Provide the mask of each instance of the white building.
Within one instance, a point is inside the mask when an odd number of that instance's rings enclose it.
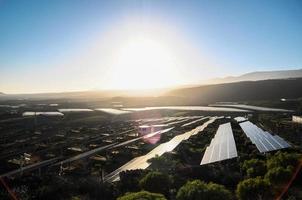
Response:
[[[293,115],[292,117],[292,121],[296,123],[301,123],[302,125],[302,116],[297,116]]]

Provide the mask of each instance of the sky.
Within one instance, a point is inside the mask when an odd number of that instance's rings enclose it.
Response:
[[[254,71],[298,69],[302,68],[302,2],[298,0],[253,0],[236,1],[210,0],[206,1],[130,0],[95,1],[89,0],[29,0],[25,1],[15,0],[0,0],[0,92],[11,93],[26,93],[118,89],[137,89],[171,87],[176,85],[195,84],[207,79],[241,74]]]

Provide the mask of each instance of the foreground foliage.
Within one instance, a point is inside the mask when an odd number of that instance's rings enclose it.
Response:
[[[163,173],[154,171],[156,172],[150,172],[144,177],[140,180],[139,184],[141,188],[148,191],[153,192],[164,194],[168,196],[169,192],[170,182],[169,176]]]
[[[166,200],[166,199],[162,194],[152,193],[145,191],[139,191],[141,192],[132,193],[128,193],[123,196],[118,198],[117,200]]]
[[[206,184],[206,183],[199,180],[193,180],[195,181],[190,181],[185,184],[185,185],[181,187],[177,194],[177,200],[198,200],[202,199],[213,200],[221,200],[219,199],[230,200],[231,198],[231,193],[224,186],[213,183],[210,183]]]
[[[238,199],[243,200],[265,199],[269,199],[271,198],[270,193],[270,186],[268,181],[259,177],[255,178],[252,178],[243,180],[243,181],[238,184],[236,192]]]
[[[244,161],[243,167],[242,167],[246,174],[249,178],[254,178],[258,176],[263,176],[266,172],[266,163],[264,161],[257,159],[250,159],[252,160],[248,160]]]

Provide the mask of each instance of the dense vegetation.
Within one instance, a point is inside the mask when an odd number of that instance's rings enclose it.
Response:
[[[139,191],[141,192],[132,193],[128,193],[123,196],[118,198],[118,200],[166,200],[166,198],[161,194],[152,193],[145,191]]]
[[[176,196],[177,200],[192,200],[207,199],[218,200],[222,199],[229,200],[231,199],[231,194],[224,186],[213,183],[209,183],[207,184],[199,180],[196,180],[192,181],[188,181],[185,185],[180,188]]]

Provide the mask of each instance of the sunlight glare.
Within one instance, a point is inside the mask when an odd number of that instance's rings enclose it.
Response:
[[[177,63],[175,57],[170,49],[162,43],[157,40],[147,37],[142,36],[129,39],[124,43],[121,46],[116,53],[116,59],[112,67],[110,75],[112,73],[111,86],[112,88],[125,89],[136,89],[159,88],[170,86],[176,84],[178,80]]]

